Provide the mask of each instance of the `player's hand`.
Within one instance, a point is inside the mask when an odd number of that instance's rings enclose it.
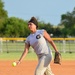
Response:
[[[21,62],[19,60],[18,59],[18,61],[15,61],[18,66]]]

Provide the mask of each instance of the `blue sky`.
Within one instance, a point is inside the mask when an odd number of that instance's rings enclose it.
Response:
[[[7,10],[8,14],[9,17],[13,17],[13,16],[24,19],[24,20],[28,20],[33,16],[37,17],[37,19],[38,17],[40,21],[44,21],[45,23],[49,23],[48,22],[54,25],[55,25],[59,24],[61,19],[61,15],[66,13],[69,12],[67,11],[72,12],[75,6],[75,0],[3,0],[5,8],[4,6],[4,9]]]

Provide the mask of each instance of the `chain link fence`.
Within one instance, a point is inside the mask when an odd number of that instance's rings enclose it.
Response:
[[[13,52],[20,52],[24,50],[25,42],[26,38],[0,38],[0,52],[8,52],[6,53]],[[59,51],[64,53],[69,52],[70,53],[75,52],[75,38],[52,38],[56,45]],[[29,51],[33,51],[34,50],[30,47]],[[52,49],[53,53],[54,51],[51,45],[50,46],[50,48]]]

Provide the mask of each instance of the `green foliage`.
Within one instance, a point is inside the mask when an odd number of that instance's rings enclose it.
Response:
[[[8,16],[7,12],[8,11],[4,10],[4,2],[3,4],[2,0],[0,0],[0,36],[3,36],[4,31],[4,27],[3,24],[5,20]]]
[[[3,0],[0,0],[0,37],[27,37],[30,33],[29,29],[28,31],[27,21],[25,21],[22,19],[21,19],[14,17],[8,17],[8,13],[7,12],[4,8],[4,2],[1,1]],[[43,21],[38,23],[39,25],[39,29],[45,29],[49,34],[53,34],[53,37],[64,37],[73,36],[74,38],[75,34],[74,31],[75,33],[75,7],[72,12],[67,12],[66,14],[62,14],[61,17],[61,21],[60,25],[59,25],[56,27],[55,28],[52,24],[48,23],[44,23]],[[63,29],[62,27],[63,25]]]
[[[61,37],[62,35],[61,36],[62,33],[61,28],[57,27],[55,29],[54,27],[53,33],[54,37]]]
[[[75,23],[74,26],[72,28],[71,32],[71,36],[75,36]]]
[[[0,19],[6,18],[8,15],[7,16],[7,12],[8,11],[4,10],[4,2],[3,4],[2,0],[0,0]]]
[[[53,26],[49,23],[39,22],[39,29],[43,29],[48,30],[46,31],[50,34],[53,33]]]
[[[27,22],[24,21],[24,20],[17,18],[13,17],[9,17],[11,18],[7,18],[9,19],[3,24],[5,28],[4,30],[5,30],[4,36],[9,37],[28,37],[26,36],[30,33],[28,32],[27,34],[28,29],[27,26]]]
[[[64,29],[61,29],[61,33],[62,35],[61,36],[65,38],[66,36],[67,38],[68,30],[66,28],[62,28]]]
[[[67,29],[63,32],[66,33],[66,37],[67,35],[71,36],[75,36],[74,30],[75,28],[74,29],[75,25],[75,7],[72,12],[68,12],[65,14],[61,15],[61,25],[64,25],[65,28],[63,29]],[[67,34],[66,32],[67,30]],[[64,33],[64,35],[65,35],[65,34]]]

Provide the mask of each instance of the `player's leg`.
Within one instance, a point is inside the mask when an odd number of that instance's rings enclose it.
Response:
[[[37,66],[35,71],[35,75],[43,75],[47,68],[52,58],[53,57],[49,54],[48,54],[44,56],[43,56],[40,58]]]
[[[54,75],[51,70],[50,64],[49,64],[44,74],[45,75]]]
[[[42,61],[39,61],[35,71],[35,75],[43,75],[46,69],[47,68],[43,68],[44,63],[43,59]]]

